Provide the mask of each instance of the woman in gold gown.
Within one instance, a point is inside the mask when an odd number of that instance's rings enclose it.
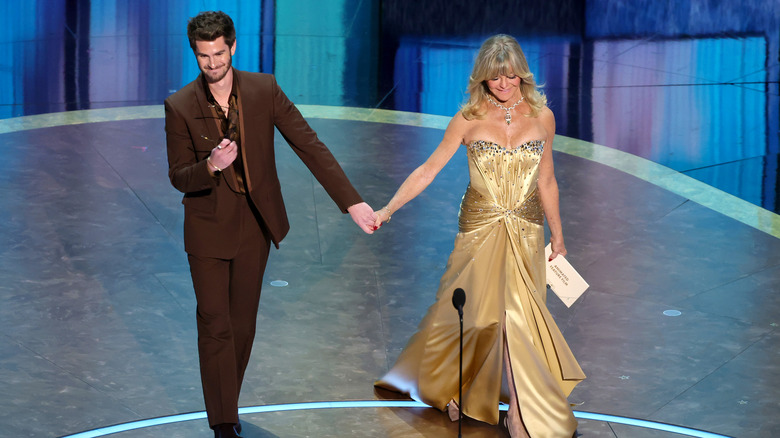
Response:
[[[551,231],[552,258],[566,254],[558,206],[558,188],[554,174],[552,148],[556,122],[544,96],[539,92],[518,42],[508,35],[497,35],[482,43],[468,85],[469,100],[450,122],[439,145],[426,162],[412,172],[385,207],[377,211],[376,227],[389,220],[392,214],[424,190],[462,144],[467,148],[470,182],[460,206],[458,234],[435,300],[390,372],[376,382],[376,386],[403,393],[448,413],[454,422],[457,416],[460,321],[450,301],[454,290],[461,287],[467,294],[463,318],[463,415],[492,424],[498,424],[500,400],[509,404],[506,425],[512,437],[573,437],[577,424],[566,396],[585,377],[546,306],[544,217]]]

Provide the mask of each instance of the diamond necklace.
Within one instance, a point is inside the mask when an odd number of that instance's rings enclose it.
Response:
[[[507,125],[511,124],[512,117],[510,113],[516,106],[524,100],[524,96],[522,96],[515,104],[510,107],[506,107],[496,102],[488,95],[488,99],[492,104],[506,112],[505,117],[504,116]]]

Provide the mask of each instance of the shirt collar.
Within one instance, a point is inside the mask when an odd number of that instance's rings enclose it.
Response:
[[[217,105],[216,99],[214,97],[203,74],[201,74],[200,77],[203,88],[208,101],[211,104]],[[233,78],[232,82],[231,95],[238,97],[238,91],[239,87],[238,82],[239,82],[237,72],[235,68],[231,67],[233,71]]]

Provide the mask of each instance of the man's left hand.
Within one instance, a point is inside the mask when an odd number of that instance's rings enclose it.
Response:
[[[372,234],[375,230],[374,225],[376,218],[374,211],[366,202],[362,202],[348,207],[348,211],[354,221],[362,230],[368,234]]]

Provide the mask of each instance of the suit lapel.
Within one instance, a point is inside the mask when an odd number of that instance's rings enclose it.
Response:
[[[201,121],[202,119],[204,131],[207,133],[204,135],[208,141],[213,142],[215,147],[221,140],[220,127],[214,108],[211,107],[207,97],[203,88],[205,85],[201,74],[198,79],[198,83],[195,89],[197,110],[195,113],[200,115]]]
[[[199,113],[205,130],[209,134],[206,134],[208,142],[215,148],[223,139],[223,135],[219,117],[215,109],[209,101],[206,95],[204,88],[206,85],[202,73],[198,79],[199,83],[195,88],[196,99]],[[238,191],[238,183],[232,165],[222,171],[222,172],[229,187],[234,191]]]
[[[247,126],[244,122],[244,111],[241,86],[239,79],[239,71],[234,68],[234,81],[236,81],[237,91],[238,96],[237,100],[240,131],[240,151],[242,155],[243,171],[244,178],[249,194],[252,190],[252,186],[246,153],[247,145],[245,133],[247,129]]]

